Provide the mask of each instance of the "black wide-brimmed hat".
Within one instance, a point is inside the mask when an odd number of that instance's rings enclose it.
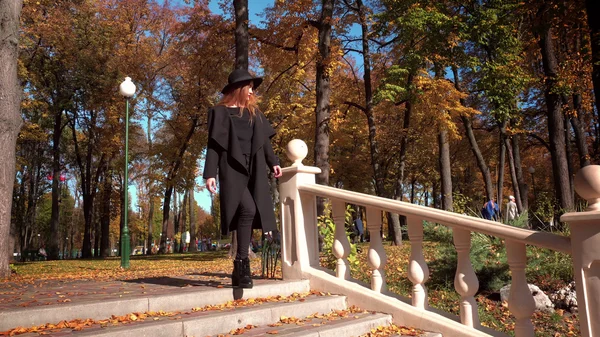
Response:
[[[229,91],[238,85],[243,82],[252,81],[253,83],[253,88],[256,88],[262,83],[263,79],[259,77],[255,77],[250,74],[247,70],[243,69],[237,69],[229,74],[228,79],[228,84],[223,88],[221,92],[225,93]]]

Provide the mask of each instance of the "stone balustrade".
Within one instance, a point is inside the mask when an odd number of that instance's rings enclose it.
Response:
[[[600,337],[600,166],[587,166],[576,175],[575,188],[578,194],[589,202],[589,208],[583,212],[567,213],[560,218],[571,227],[571,237],[513,227],[482,219],[412,204],[315,184],[315,176],[321,169],[303,165],[302,161],[307,155],[307,146],[303,141],[295,139],[288,144],[288,156],[294,165],[283,169],[283,176],[280,180],[280,190],[282,225],[282,270],[284,279],[309,278],[312,286],[342,292],[352,301],[359,303],[366,308],[370,306],[378,310],[388,309],[398,323],[405,323],[410,319],[420,323],[422,328],[434,328],[446,335],[477,336],[501,335],[480,326],[475,297],[479,284],[470,260],[471,233],[478,232],[504,239],[512,278],[509,300],[509,310],[516,319],[515,332],[516,337],[535,336],[531,320],[534,310],[534,301],[527,284],[525,271],[527,264],[526,245],[532,245],[566,253],[572,254],[581,324],[581,334],[585,337]],[[431,311],[428,306],[427,289],[429,270],[423,254],[423,221],[438,223],[451,227],[458,258],[456,274],[454,280],[456,292],[461,296],[459,306],[461,327],[454,321]],[[387,259],[380,232],[383,212],[397,213],[407,217],[408,229],[411,251],[406,277],[413,283],[411,306],[418,311],[409,310],[391,294],[387,292],[385,269]],[[366,207],[366,226],[371,238],[367,255],[368,264],[372,272],[370,288],[357,288],[357,281],[351,278],[348,260],[350,245],[345,229],[345,212],[347,203]],[[318,238],[316,203],[316,196],[327,198],[331,201],[335,233],[332,251],[337,260],[335,277],[324,273],[319,265]]]

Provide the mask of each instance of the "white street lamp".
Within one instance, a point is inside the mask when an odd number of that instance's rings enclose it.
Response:
[[[135,94],[136,88],[135,84],[132,82],[130,77],[125,77],[125,80],[121,83],[119,87],[119,91],[121,95],[127,98],[131,98]]]
[[[121,268],[129,268],[130,243],[128,227],[128,144],[129,122],[129,99],[136,93],[136,85],[132,82],[130,77],[126,77],[124,81],[120,84],[119,89],[120,94],[126,98],[125,137],[125,155],[124,182],[125,193],[124,194],[124,221],[123,230],[121,234]]]

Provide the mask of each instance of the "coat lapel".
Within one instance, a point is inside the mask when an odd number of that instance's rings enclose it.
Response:
[[[240,164],[243,169],[247,172],[245,158],[242,153],[240,145],[228,112],[223,106],[214,106],[214,112],[213,121],[210,126],[213,128],[212,133],[212,137],[222,148],[227,150],[232,158]]]

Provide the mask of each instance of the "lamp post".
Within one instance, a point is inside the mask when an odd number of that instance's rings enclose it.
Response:
[[[535,187],[534,177],[535,169],[533,166],[530,166],[528,169],[528,170],[531,175],[532,183],[532,187],[534,199],[536,198]]]
[[[125,136],[125,153],[124,182],[125,193],[124,194],[124,219],[123,230],[121,234],[121,268],[126,269],[130,267],[130,241],[128,227],[128,146],[129,112],[129,99],[135,94],[136,88],[130,77],[126,77],[124,81],[120,84],[119,89],[120,94],[126,98]]]

